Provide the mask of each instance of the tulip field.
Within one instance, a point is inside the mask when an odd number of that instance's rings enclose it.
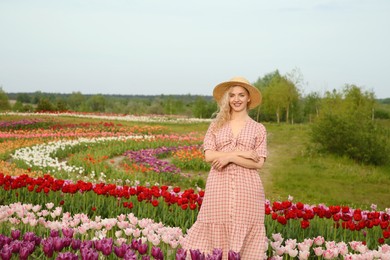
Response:
[[[121,115],[68,113],[56,114],[27,114],[9,113],[0,115],[0,259],[213,259],[222,259],[222,251],[218,248],[206,255],[195,249],[187,252],[181,248],[181,242],[187,230],[195,221],[205,193],[204,188],[210,165],[204,161],[201,146],[209,120],[161,117],[156,116],[142,117]],[[390,209],[378,210],[374,205],[366,210],[346,205],[307,204],[290,198],[280,201],[267,200],[265,204],[258,207],[265,207],[268,250],[257,259],[271,259],[390,259]],[[227,259],[240,259],[239,252],[229,251]]]

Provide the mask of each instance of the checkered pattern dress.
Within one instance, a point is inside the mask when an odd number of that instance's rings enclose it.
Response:
[[[223,259],[227,259],[229,249],[240,253],[242,260],[263,259],[265,248],[266,238],[264,222],[264,207],[265,199],[263,187],[257,170],[245,168],[234,164],[229,164],[220,171],[212,168],[208,177],[205,189],[205,196],[196,221],[188,231],[182,245],[184,249],[199,249],[209,255],[215,247],[223,250]],[[205,150],[213,150],[226,152],[240,150],[240,151],[255,150],[262,157],[267,157],[266,130],[262,124],[250,119],[245,124],[238,135],[234,137],[230,124],[226,124],[215,133],[209,128],[205,136],[204,145]]]

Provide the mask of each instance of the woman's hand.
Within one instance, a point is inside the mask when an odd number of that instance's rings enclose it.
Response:
[[[228,158],[224,157],[222,157],[215,159],[211,164],[211,166],[220,171],[224,167],[230,163],[230,160]]]

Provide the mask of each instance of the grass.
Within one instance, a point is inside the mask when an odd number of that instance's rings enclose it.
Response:
[[[328,205],[346,205],[360,207],[369,209],[371,204],[375,204],[380,208],[390,207],[390,166],[375,167],[375,166],[360,165],[350,159],[321,154],[308,150],[310,142],[310,129],[309,125],[282,125],[266,124],[269,135],[269,157],[266,165],[264,169],[264,184],[267,198],[284,200],[290,195],[294,197],[294,201],[300,201],[311,204],[324,203]]]

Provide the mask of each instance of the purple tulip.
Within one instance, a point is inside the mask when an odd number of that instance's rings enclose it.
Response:
[[[15,240],[11,242],[10,245],[12,249],[12,253],[19,253],[21,247],[22,241],[16,240]]]
[[[27,260],[30,254],[30,249],[26,246],[24,246],[20,248],[19,254],[20,260]]]
[[[1,248],[5,245],[11,243],[12,239],[4,235],[0,234],[0,248]]]
[[[7,244],[5,244],[2,248],[0,252],[0,256],[2,260],[7,260],[11,259],[12,254],[12,250],[10,246]]]
[[[68,237],[63,237],[62,239],[64,246],[65,247],[69,247],[71,245],[72,241],[72,239]]]
[[[41,244],[42,238],[38,236],[35,235],[35,240],[34,238],[35,246],[39,246]]]
[[[11,232],[11,236],[13,240],[17,240],[20,239],[21,231],[19,230],[12,230]]]
[[[62,251],[62,250],[65,246],[62,238],[58,237],[54,237],[53,240],[53,244],[54,250],[58,252]]]
[[[102,244],[102,253],[107,256],[111,254],[112,250],[113,244],[108,242],[106,242]]]
[[[239,252],[237,252],[230,250],[228,253],[228,260],[239,260],[241,259],[240,256]]]
[[[65,252],[63,253],[59,253],[56,259],[57,260],[78,260],[78,256],[76,254],[69,252]]]
[[[205,260],[219,260],[220,259],[218,255],[217,255],[211,254],[213,255],[207,255],[205,258]]]
[[[135,162],[139,164],[143,164],[148,166],[158,173],[164,172],[179,173],[181,170],[174,165],[168,162],[158,159],[157,156],[165,154],[169,154],[170,152],[175,151],[179,149],[178,147],[159,147],[161,148],[149,149],[144,149],[137,151],[128,151],[124,153],[124,156],[127,156],[130,160]]]
[[[190,249],[190,253],[191,257],[192,260],[200,260],[201,258],[201,253],[199,249],[194,250]]]
[[[222,249],[217,249],[217,248],[213,250],[213,254],[214,258],[212,259],[217,260],[222,260],[222,257],[223,253]]]
[[[124,256],[124,260],[137,260],[137,256],[136,253],[132,250],[130,249],[129,248]]]
[[[175,260],[185,260],[187,255],[187,251],[185,249],[181,248],[179,248],[176,253],[176,255]]]
[[[140,243],[138,246],[138,251],[140,255],[143,255],[147,253],[148,251],[148,244],[144,243],[146,244]]]
[[[117,247],[116,245],[114,248],[114,252],[117,257],[122,258],[123,258],[126,253],[128,246],[124,243],[122,244],[121,245]]]
[[[99,258],[99,253],[92,248],[85,246],[86,247],[81,247],[80,252],[81,252],[81,256],[82,260],[98,260]]]
[[[151,255],[156,259],[160,260],[164,259],[163,253],[162,252],[160,248],[158,247],[153,246],[151,251]]]
[[[146,255],[144,255],[143,257],[142,255],[142,260],[150,260],[150,256]]]
[[[99,251],[103,251],[102,250],[103,241],[101,240],[95,240],[94,243],[95,249]]]
[[[62,229],[62,232],[65,237],[72,238],[74,233],[74,230],[71,228],[66,228]]]
[[[25,241],[34,242],[35,245],[35,237],[36,237],[34,233],[32,232],[26,232],[23,237],[24,242]]]
[[[23,247],[28,249],[30,255],[31,254],[34,252],[35,248],[35,243],[33,242],[24,242],[21,244],[21,248]]]
[[[91,240],[85,240],[87,241],[82,241],[80,247],[80,249],[86,248],[84,249],[91,248],[92,248],[94,244],[93,243]]]
[[[54,247],[51,239],[47,239],[42,241],[42,249],[45,255],[50,258],[53,256],[54,251]]]
[[[81,240],[77,239],[72,239],[71,246],[72,249],[76,251],[77,250],[79,250],[81,246]]]
[[[59,231],[55,230],[50,230],[50,237],[58,237],[59,235]]]
[[[138,250],[138,246],[143,243],[140,241],[142,240],[137,241],[139,240],[133,239],[131,243],[131,249],[136,250]]]

